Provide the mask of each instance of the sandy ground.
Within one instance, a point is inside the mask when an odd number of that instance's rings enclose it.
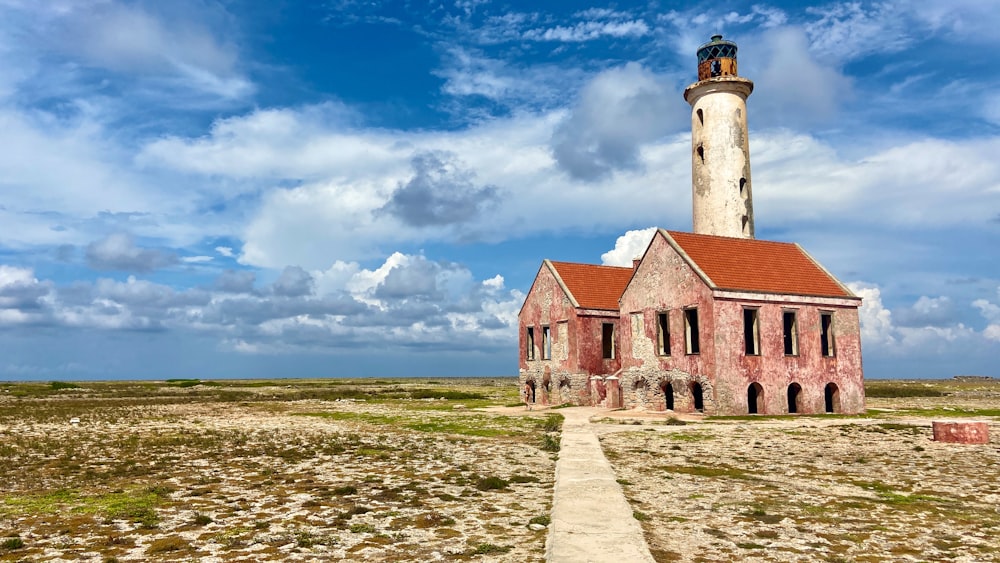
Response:
[[[619,413],[599,430],[602,444],[644,529],[656,561],[1000,561],[1000,425],[992,418],[989,445],[948,444],[931,441],[931,420],[923,417],[881,417],[874,419],[783,418],[778,420],[693,422],[683,426],[658,426],[648,416],[630,417],[628,413]]]
[[[280,405],[217,403],[139,407],[82,417],[80,424],[30,421],[0,424],[5,466],[0,476],[0,541],[17,538],[24,546],[6,543],[0,549],[0,561],[114,561],[141,560],[214,561],[309,560],[433,561],[444,560],[539,561],[544,557],[545,527],[528,525],[531,519],[549,513],[555,455],[538,448],[535,422],[461,410],[415,411],[358,402],[303,401]],[[524,436],[472,436],[446,431],[419,431],[401,427],[404,423],[473,424],[478,428],[524,426]],[[477,480],[491,475],[511,482],[502,490],[479,490]],[[332,413],[361,418],[340,420],[301,414]]]
[[[543,560],[557,454],[544,450],[542,420],[557,410],[499,407],[479,411],[455,401],[357,401],[345,400],[144,402],[133,400],[15,400],[0,394],[0,561],[391,561],[539,561]],[[796,417],[710,420],[689,414],[680,425],[665,414],[618,411],[595,417],[593,426],[657,561],[1000,561],[1000,383],[986,390],[958,391],[945,396],[870,400],[868,417]],[[953,445],[931,441],[931,420],[969,415],[971,410],[990,423],[992,440],[988,445]],[[488,476],[506,481],[506,487],[490,489]],[[71,414],[81,418],[77,426],[68,423]]]

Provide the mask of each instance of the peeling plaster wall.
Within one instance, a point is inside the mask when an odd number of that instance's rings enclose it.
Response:
[[[733,237],[754,238],[754,229],[746,100],[752,90],[752,82],[742,77],[726,76],[701,81],[689,87],[684,95],[692,106],[692,165],[693,233]]]
[[[696,382],[702,386],[705,413],[715,413],[716,392],[713,380],[715,344],[710,337],[714,329],[712,292],[658,232],[621,299],[622,325],[631,329],[623,332],[620,340],[621,358],[621,383],[626,408],[666,409],[661,385],[670,382],[674,390],[674,411],[689,412],[695,410],[691,387]],[[697,306],[699,319],[700,353],[696,355],[686,354],[684,309]],[[657,313],[668,313],[670,347],[671,355],[657,356],[656,344],[658,340]]]
[[[825,386],[833,382],[839,389],[837,412],[856,413],[864,411],[864,395],[857,300],[828,298],[824,299],[784,295],[775,296],[729,293],[716,301],[716,387],[719,391],[720,411],[741,415],[748,412],[747,389],[753,381],[763,386],[763,414],[783,414],[789,412],[787,391],[790,384],[797,383],[802,387],[798,413],[825,413]],[[743,312],[745,308],[756,308],[758,312],[760,355],[746,355],[745,350]],[[826,357],[821,354],[820,312],[833,312],[834,356]],[[798,354],[785,356],[783,315],[784,311],[794,311],[796,315]]]
[[[763,413],[788,413],[787,388],[793,382],[802,386],[799,413],[824,413],[826,384],[834,383],[838,389],[837,412],[855,413],[864,411],[864,392],[857,299],[769,295],[710,289],[658,232],[621,299],[623,332],[620,344],[622,370],[620,376],[625,408],[666,409],[663,385],[671,382],[674,393],[674,412],[695,411],[691,387],[696,382],[703,388],[704,410],[707,414],[746,414],[748,410],[748,386],[755,381],[763,387]],[[745,307],[759,309],[760,356],[745,355],[743,312]],[[684,308],[698,306],[701,344],[698,356],[685,354]],[[785,356],[782,313],[787,310],[796,312],[798,355]],[[833,312],[834,357],[821,355],[820,312]],[[657,355],[658,330],[657,314],[668,313],[671,355]]]
[[[615,359],[605,360],[602,356],[602,324],[614,323],[617,342],[620,320],[617,311],[606,311],[579,309],[574,307],[548,267],[542,266],[519,314],[519,363],[521,394],[524,401],[526,383],[534,387],[534,403],[549,404],[570,403],[588,405],[592,403],[589,379],[591,375],[611,374],[620,369],[616,343]],[[543,339],[542,326],[550,327],[552,359],[543,359],[542,352]],[[534,360],[527,360],[527,329],[534,326],[535,340]]]

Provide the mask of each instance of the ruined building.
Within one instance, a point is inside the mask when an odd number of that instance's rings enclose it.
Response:
[[[519,313],[521,387],[527,401],[546,404],[568,403],[609,407],[713,414],[859,412],[865,408],[858,309],[862,301],[797,244],[755,240],[746,105],[754,83],[737,75],[737,45],[716,35],[698,50],[698,80],[683,92],[692,109],[692,166],[693,234],[658,229],[642,257],[629,268],[544,261]]]

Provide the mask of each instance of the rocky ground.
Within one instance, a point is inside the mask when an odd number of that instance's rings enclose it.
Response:
[[[466,386],[458,394],[486,399],[407,398],[406,390],[420,387],[414,384],[382,387],[392,391],[336,400],[283,400],[284,387],[259,388],[238,397],[226,396],[232,389],[152,389],[147,397],[115,398],[113,393],[62,390],[58,393],[13,398],[11,385],[0,403],[0,561],[192,561],[333,560],[411,561],[457,560],[538,561],[544,558],[545,526],[551,499],[555,454],[545,449],[547,414],[513,417],[475,412],[470,408],[510,398],[506,392]]]
[[[526,412],[518,406],[515,379],[450,381],[229,382],[220,384],[192,381],[64,385],[0,383],[0,561],[216,561],[321,560],[422,561],[447,560],[542,561],[544,553],[558,439],[559,409]],[[943,382],[869,382],[868,415],[717,418],[619,411],[597,417],[594,425],[657,561],[1000,561],[1000,381]],[[946,417],[989,421],[992,439],[988,445],[943,444],[931,440],[931,421]]]
[[[867,417],[799,417],[698,419],[692,416],[686,425],[665,425],[663,420],[617,413],[599,428],[603,446],[646,533],[651,550],[658,561],[1000,561],[1000,384],[946,386],[946,396],[870,398]],[[987,445],[949,444],[931,441],[931,421],[943,418],[990,421],[991,442]]]

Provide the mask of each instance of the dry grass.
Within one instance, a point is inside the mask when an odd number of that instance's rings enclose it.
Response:
[[[627,425],[599,425],[603,445],[644,528],[657,561],[894,561],[911,560],[1000,561],[1000,411],[1000,382],[921,382],[877,382],[881,396],[869,400],[870,413],[859,417],[762,417],[756,420],[716,420],[674,428],[649,425],[637,433]],[[932,442],[930,422],[944,413],[950,418],[967,415],[991,422],[991,443],[984,446]]]
[[[514,401],[518,386],[510,379],[459,380],[216,382],[181,380],[160,383],[0,384],[0,524],[0,561],[78,559],[94,561],[232,559],[281,560],[354,559],[424,561],[441,558],[536,562],[543,558],[544,535],[527,528],[530,520],[549,511],[555,457],[539,447],[554,430],[542,417],[512,417],[473,410],[488,404],[502,405]]]

